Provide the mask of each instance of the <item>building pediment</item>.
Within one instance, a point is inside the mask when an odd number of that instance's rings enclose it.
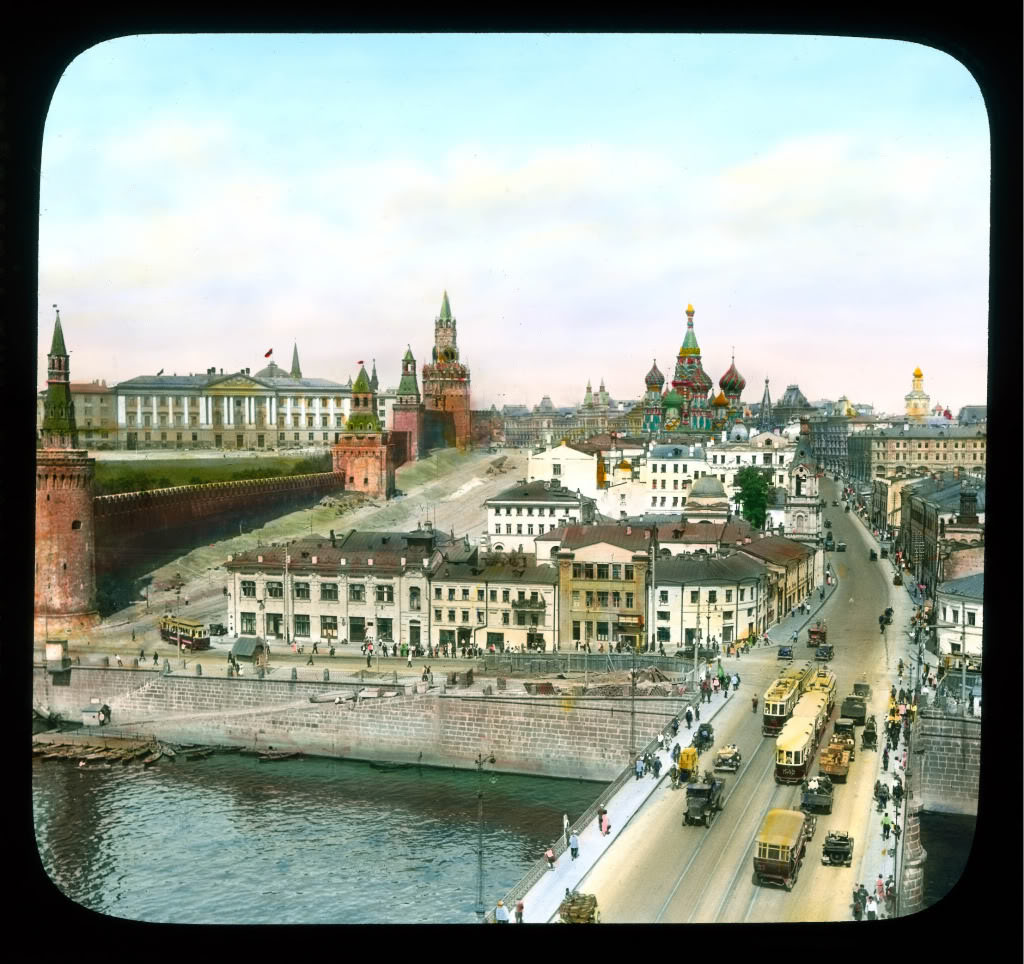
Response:
[[[213,395],[229,395],[253,392],[263,392],[274,393],[274,389],[271,385],[253,377],[238,373],[216,378],[207,384],[206,393]]]

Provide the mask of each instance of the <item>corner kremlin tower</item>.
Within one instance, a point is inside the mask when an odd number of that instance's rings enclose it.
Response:
[[[44,404],[41,447],[36,458],[34,630],[35,638],[67,638],[68,634],[98,625],[100,618],[96,606],[93,483],[95,461],[79,448],[70,383],[69,358],[65,345],[58,311],[48,361],[47,395]]]

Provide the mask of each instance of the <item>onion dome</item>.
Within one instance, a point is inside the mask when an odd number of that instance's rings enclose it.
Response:
[[[648,389],[657,389],[659,393],[665,382],[665,378],[658,368],[655,360],[652,368],[645,377],[645,383]]]
[[[713,386],[712,380],[698,363],[691,376],[692,382],[698,394],[706,394]]]
[[[723,392],[720,391],[718,395],[713,400],[711,404],[716,407],[728,407],[729,403]]]
[[[923,374],[920,368],[916,367],[913,373],[913,378],[922,378]]]
[[[719,381],[719,386],[727,395],[739,395],[744,389],[746,384],[745,380],[736,368],[733,356],[732,362],[729,368]]]

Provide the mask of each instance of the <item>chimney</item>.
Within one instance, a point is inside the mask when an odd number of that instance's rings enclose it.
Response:
[[[977,508],[977,492],[973,489],[965,486],[961,488],[960,497],[960,512],[958,522],[962,525],[974,525],[978,524]]]

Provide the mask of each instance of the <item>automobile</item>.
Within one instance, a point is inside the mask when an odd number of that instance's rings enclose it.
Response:
[[[831,644],[824,644],[816,647],[815,660],[820,661],[828,661],[834,659],[834,646]]]
[[[888,549],[883,547],[880,551],[881,559],[888,559],[889,555]]]
[[[854,838],[845,831],[829,831],[823,844],[822,865],[851,867],[854,847]]]
[[[820,813],[831,814],[833,809],[833,785],[831,779],[827,776],[820,776],[808,780],[804,780],[802,784],[803,790],[799,809],[806,813]]]
[[[793,646],[789,645],[783,645],[778,647],[777,655],[777,659],[782,660],[794,660]]]
[[[845,543],[841,542],[836,544],[836,552],[845,552],[847,548]]]
[[[831,529],[832,528],[832,524],[831,520],[826,519],[824,523],[824,527],[827,529]]]
[[[831,502],[832,507],[837,507],[840,505],[839,504],[838,500],[832,500],[832,504]]]
[[[692,746],[696,749],[698,754],[709,748],[714,743],[714,732],[711,724],[706,722],[700,724],[695,734],[692,739]]]
[[[869,561],[877,561],[878,557],[876,550],[872,549],[869,552]]]
[[[220,623],[211,623],[209,627],[209,632],[210,636],[219,636],[226,635],[228,631],[226,626]]]
[[[683,815],[683,825],[702,825],[709,829],[717,812],[722,810],[722,797],[725,784],[724,779],[714,777],[706,772],[703,783],[690,784],[686,790],[686,809]]]

